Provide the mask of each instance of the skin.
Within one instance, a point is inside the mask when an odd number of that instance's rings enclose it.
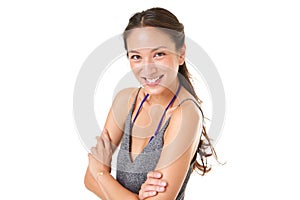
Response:
[[[168,35],[159,29],[151,27],[146,27],[144,28],[137,28],[132,30],[129,35],[127,39],[128,55],[130,63],[131,68],[135,76],[139,82],[143,85],[146,92],[155,97],[163,97],[168,100],[170,96],[173,96],[178,85],[177,74],[179,65],[183,64],[184,60],[185,52],[185,48],[183,48],[181,52],[177,52],[175,48],[175,43],[170,39]],[[161,81],[159,85],[155,87],[149,87],[145,78],[154,78],[162,75],[164,76]]]
[[[165,118],[172,117],[168,127],[164,135],[164,147],[155,171],[148,173],[146,182],[142,185],[139,194],[135,194],[121,186],[110,174],[110,168],[111,156],[121,140],[125,123],[125,119],[137,93],[137,88],[132,88],[126,89],[120,92],[116,97],[109,112],[103,133],[97,140],[97,145],[91,150],[92,154],[89,154],[89,164],[85,178],[85,183],[86,187],[102,199],[117,200],[122,199],[125,195],[127,199],[155,199],[166,200],[175,199],[181,187],[189,167],[190,162],[196,151],[196,148],[199,142],[202,124],[201,115],[194,103],[188,101],[179,107],[177,105],[184,99],[193,97],[182,87],[174,103],[169,109]],[[178,67],[184,62],[185,54],[185,46],[178,50],[176,50],[174,42],[166,34],[157,28],[149,27],[133,29],[127,38],[128,56],[132,71],[139,82],[144,86],[139,93],[137,100],[137,105],[139,105],[146,94],[150,94],[149,95],[135,123],[132,134],[131,156],[133,160],[144,149],[158,124],[157,117],[162,115],[164,109],[170,101],[179,85],[179,81],[177,77]],[[160,77],[154,84],[148,81],[156,79]],[[134,110],[133,117],[138,110]],[[124,106],[124,102],[127,102],[127,106]]]

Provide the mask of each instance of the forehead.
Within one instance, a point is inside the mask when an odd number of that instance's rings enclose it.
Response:
[[[160,28],[152,27],[144,27],[140,28],[136,28],[129,31],[128,36],[126,41],[127,43],[127,50],[129,51],[148,48],[153,49],[162,46],[170,50],[175,51],[175,44],[173,40],[171,39],[170,34],[169,32]]]

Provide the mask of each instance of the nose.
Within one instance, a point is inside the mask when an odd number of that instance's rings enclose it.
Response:
[[[148,76],[156,73],[157,72],[157,68],[151,57],[150,57],[146,59],[144,59],[142,70],[143,68],[143,73]]]
[[[156,66],[152,63],[153,64],[145,64],[143,67],[143,74],[144,74],[148,77],[151,75],[156,73],[157,71],[157,70]]]

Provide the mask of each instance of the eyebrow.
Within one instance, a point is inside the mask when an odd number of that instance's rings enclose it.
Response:
[[[154,48],[150,51],[152,52],[156,51],[156,50],[164,48],[164,49],[168,48],[165,46],[161,46]],[[128,51],[128,53],[139,53],[139,51],[135,50],[132,50]]]

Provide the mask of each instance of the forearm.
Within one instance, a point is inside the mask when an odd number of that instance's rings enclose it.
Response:
[[[85,178],[85,184],[87,188],[103,200],[117,200],[124,199],[126,196],[126,200],[138,200],[138,195],[134,193],[133,193],[125,188],[115,180],[113,176],[109,174],[108,173],[101,176],[100,174],[97,179],[96,181],[93,176],[90,174],[89,170],[87,170]]]

